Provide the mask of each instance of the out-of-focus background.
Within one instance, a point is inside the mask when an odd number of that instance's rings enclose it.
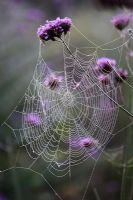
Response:
[[[130,0],[121,1],[113,0],[51,0],[48,1],[44,0],[1,0],[0,3],[0,123],[3,123],[13,110],[23,95],[31,80],[33,75],[37,60],[39,48],[39,40],[36,34],[37,28],[47,20],[52,20],[58,17],[70,17],[78,29],[90,40],[98,44],[102,44],[110,41],[120,36],[119,35],[110,22],[112,16],[120,12],[123,9],[133,8],[133,2]],[[27,170],[11,170],[0,174],[0,200],[44,200],[58,199],[44,180],[38,175]],[[121,168],[115,166],[110,163],[102,156],[97,165],[92,182],[86,195],[86,200],[95,200],[97,195],[95,189],[96,187],[101,200],[116,200],[120,199],[121,181]],[[62,196],[63,200],[79,200],[83,191],[82,185],[83,187],[87,181],[86,177],[89,169],[85,168],[83,171],[78,167],[74,181],[70,184],[66,184],[59,179],[48,177],[48,180],[53,180],[53,184],[56,191]],[[16,151],[15,139],[12,135],[8,128],[3,128],[2,126],[0,134],[0,169],[7,169],[11,163],[15,162],[14,151]],[[45,58],[51,67],[56,64],[56,69],[59,69],[57,65],[59,57],[57,50],[49,46],[46,53]],[[75,42],[79,47],[86,45],[85,41],[75,32],[73,36]],[[127,116],[122,113],[116,127],[118,129],[128,122]],[[116,136],[110,144],[116,146],[118,142],[123,140],[123,131],[120,135]],[[121,156],[121,152],[116,155],[113,151],[112,156],[120,158]],[[26,154],[23,154],[23,162],[26,162]],[[103,55],[106,55],[105,51]]]

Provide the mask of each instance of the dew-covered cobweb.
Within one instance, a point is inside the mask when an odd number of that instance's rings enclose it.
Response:
[[[77,169],[81,168],[81,174],[84,167],[88,168],[84,185],[84,191],[83,191],[80,199],[84,200],[88,188],[96,165],[99,158],[112,137],[117,133],[113,132],[116,122],[118,114],[120,108],[124,110],[123,103],[121,96],[121,84],[114,84],[114,70],[110,74],[110,85],[105,85],[100,82],[98,78],[98,73],[95,69],[96,59],[102,56],[113,54],[119,60],[118,65],[119,66],[126,45],[131,38],[125,38],[124,40],[120,37],[112,41],[102,45],[97,45],[87,39],[81,32],[79,36],[86,40],[87,47],[75,47],[71,40],[71,34],[67,37],[63,39],[65,42],[58,42],[58,45],[62,46],[62,56],[64,60],[64,66],[61,71],[56,71],[50,68],[42,54],[43,50],[47,52],[47,46],[40,43],[39,56],[33,77],[23,97],[13,111],[2,125],[11,130],[17,154],[11,166],[7,168],[1,169],[1,173],[3,173],[13,169],[22,169],[29,170],[42,177],[57,197],[59,199],[63,199],[60,194],[56,191],[56,187],[47,179],[48,174],[60,180],[64,180],[68,183],[72,182],[75,175],[78,179],[81,175],[77,174]],[[59,83],[49,87],[46,83],[52,76],[57,77],[61,77]],[[90,146],[83,146],[81,142],[84,138],[89,138],[91,142]],[[36,123],[29,123],[28,118],[29,113],[36,121]],[[24,162],[20,159],[25,155],[27,155]],[[75,26],[74,26],[75,29],[79,35],[79,32]],[[124,81],[128,85],[132,87],[128,82]],[[17,121],[17,125],[12,122]],[[21,153],[25,150],[26,154]]]

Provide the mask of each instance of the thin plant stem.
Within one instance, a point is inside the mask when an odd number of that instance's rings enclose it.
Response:
[[[96,200],[101,200],[101,199],[96,188],[94,188],[93,191],[96,198]]]
[[[129,200],[132,200],[133,198],[133,179],[132,177],[131,186],[130,195],[129,196]]]
[[[128,168],[127,164],[128,166],[129,157],[129,153],[130,147],[133,148],[130,145],[130,143],[132,139],[132,129],[131,126],[128,133],[125,133],[124,140],[123,158],[123,168],[122,177],[121,192],[121,200],[127,200],[128,196],[130,199],[132,189],[133,188],[128,188],[129,186],[128,187],[127,182]],[[132,93],[129,93],[129,108],[131,111],[132,113]],[[132,121],[132,117],[130,120]],[[131,189],[131,191],[129,191],[130,189]],[[131,184],[132,186],[132,183]]]
[[[123,153],[123,166],[122,177],[121,190],[121,194],[120,199],[122,200],[126,200],[127,199],[126,196],[126,180],[127,176],[126,178],[127,174],[127,138],[125,134],[125,140],[123,141],[125,141]]]

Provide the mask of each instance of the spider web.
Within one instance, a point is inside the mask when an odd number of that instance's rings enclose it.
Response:
[[[113,136],[113,132],[117,118],[121,100],[119,96],[121,92],[121,86],[114,83],[114,70],[110,74],[110,85],[103,85],[98,78],[98,73],[95,69],[96,61],[99,56],[99,51],[103,53],[113,51],[115,55],[119,56],[119,63],[122,55],[122,49],[125,44],[127,44],[127,40],[124,41],[119,38],[106,44],[99,46],[94,45],[90,40],[89,42],[89,47],[77,48],[70,44],[70,34],[69,37],[64,39],[65,43],[62,44],[64,61],[64,71],[57,71],[50,69],[41,54],[42,43],[40,46],[39,58],[35,69],[33,77],[24,95],[24,96],[8,118],[3,124],[10,128],[13,132],[20,150],[25,149],[29,157],[26,164],[21,165],[21,155],[20,151],[11,168],[1,170],[2,173],[13,168],[24,169],[28,169],[42,177],[58,197],[60,199],[62,199],[60,195],[55,191],[53,184],[46,180],[49,173],[58,178],[69,177],[69,180],[72,180],[72,172],[79,167],[83,168],[84,164],[90,166],[90,159],[93,164],[89,173],[85,191],[82,196],[82,200],[84,199],[97,162],[101,154],[109,141]],[[54,76],[62,76],[63,78],[58,87],[51,89],[45,83],[54,73]],[[28,122],[27,117],[30,112],[33,115],[39,117],[39,121],[36,125]],[[94,142],[87,148],[82,146],[81,142],[84,138],[88,138]],[[117,41],[122,43],[114,48],[105,48],[115,44]],[[17,126],[11,123],[17,119],[18,121]]]

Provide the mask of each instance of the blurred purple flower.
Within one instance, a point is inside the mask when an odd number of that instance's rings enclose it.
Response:
[[[124,13],[114,16],[112,20],[111,19],[111,23],[115,26],[114,27],[121,31],[126,27],[127,27],[131,20],[131,15]]]
[[[98,80],[104,85],[108,85],[110,82],[109,76],[107,75],[105,75],[101,74],[100,76],[99,74]]]
[[[96,65],[96,71],[103,73],[109,73],[113,70],[112,69],[116,67],[116,60],[109,58],[103,57],[98,59],[97,58]]]
[[[88,148],[93,146],[97,144],[98,143],[97,140],[93,139],[95,138],[89,137],[85,137],[87,138],[84,138],[79,141],[79,145],[82,147]]]
[[[4,194],[0,193],[0,200],[7,200],[6,196]]]
[[[44,84],[52,90],[53,90],[59,86],[59,85],[62,81],[64,79],[63,76],[57,76],[54,74],[53,74],[47,78],[44,83]]]
[[[85,148],[90,149],[88,148],[92,149],[91,148],[98,145],[98,141],[91,136],[86,136],[84,137],[82,136],[78,138],[77,137],[73,137],[73,138],[71,143],[72,147],[77,148],[81,147],[79,148]]]
[[[32,8],[33,9],[29,9],[27,12],[27,18],[32,21],[40,21],[42,19],[43,15],[42,11],[40,9]]]
[[[123,7],[132,8],[133,6],[133,1],[131,0],[98,0],[103,6],[114,7]]]
[[[93,159],[97,159],[101,153],[102,152],[102,148],[100,144],[98,139],[93,137],[89,135],[87,136],[83,136],[83,135],[78,137],[77,135],[73,136],[72,136],[70,145],[71,145],[72,150],[76,151],[80,151],[84,152],[85,157],[88,158],[91,156]]]
[[[37,126],[42,124],[42,120],[40,116],[36,113],[29,113],[25,116],[25,120],[28,124],[32,125]]]
[[[44,26],[40,26],[38,29],[37,34],[42,41],[46,41],[50,40],[55,41],[56,39],[54,38],[61,38],[62,34],[66,35],[69,30],[70,32],[70,28],[72,24],[72,23],[71,19],[66,17],[64,19],[60,19],[59,17],[55,20],[51,21],[47,21],[45,25]]]
[[[72,138],[71,143],[71,148],[78,151],[84,151],[86,159],[87,158],[91,156],[94,160],[95,159],[99,156],[101,152],[101,148],[99,144],[99,141],[91,136],[84,136],[78,137],[76,136]]]
[[[124,79],[125,81],[128,77],[128,71],[125,69],[119,68],[117,72],[117,74],[115,74],[115,78],[118,83],[122,83]]]

